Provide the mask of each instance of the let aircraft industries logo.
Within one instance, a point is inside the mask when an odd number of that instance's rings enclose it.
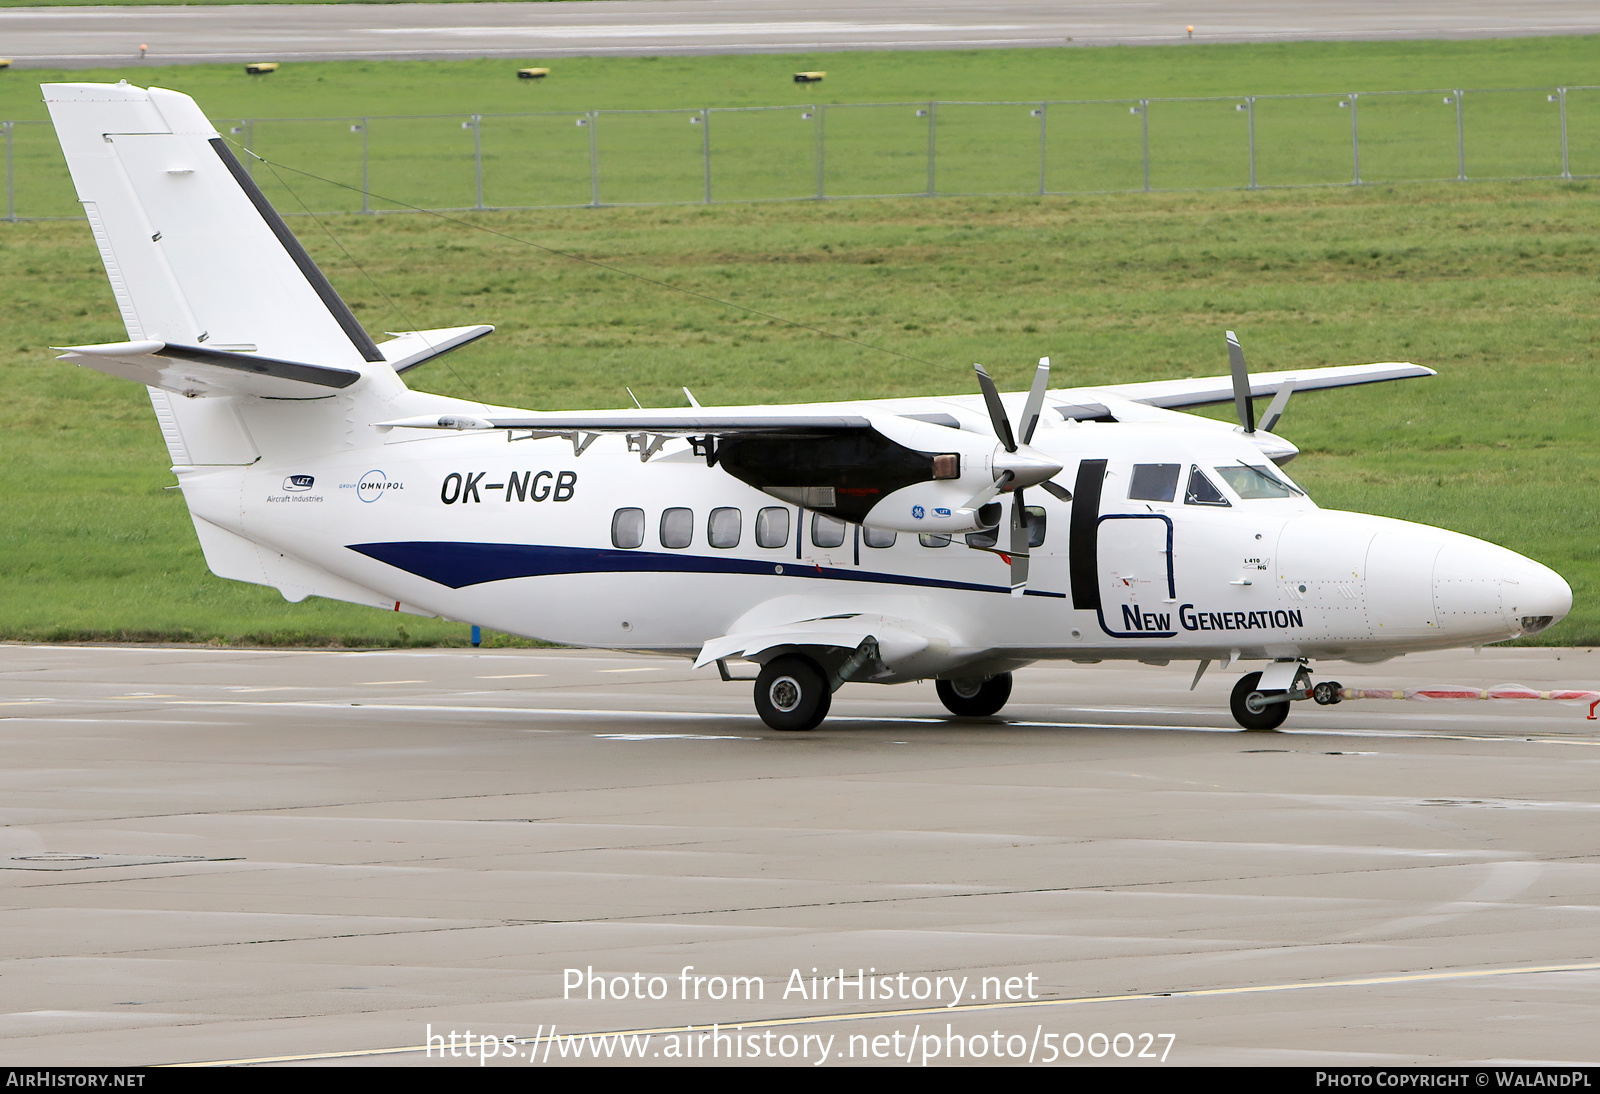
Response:
[[[324,496],[309,494],[315,484],[315,476],[308,474],[291,474],[282,481],[282,494],[269,494],[266,500],[270,503],[296,502],[303,503],[320,503],[324,501]]]

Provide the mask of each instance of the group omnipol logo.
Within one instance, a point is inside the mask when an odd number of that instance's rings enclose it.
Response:
[[[389,480],[385,472],[375,469],[365,473],[356,485],[358,499],[365,503],[371,503],[377,501],[389,491],[403,489],[405,485],[401,482]]]

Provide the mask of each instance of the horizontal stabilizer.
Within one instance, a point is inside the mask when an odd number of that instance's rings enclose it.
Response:
[[[391,341],[380,343],[377,348],[397,374],[423,364],[445,353],[475,341],[493,332],[495,328],[489,325],[468,326],[421,331],[395,333]]]
[[[250,395],[277,398],[322,398],[361,379],[361,373],[347,369],[280,360],[241,352],[145,340],[128,342],[60,348],[65,350],[60,359],[72,361],[112,375],[186,396]]]

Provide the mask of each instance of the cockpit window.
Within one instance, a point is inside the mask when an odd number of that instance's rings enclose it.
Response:
[[[1217,472],[1241,499],[1247,500],[1290,497],[1300,493],[1283,480],[1261,467],[1240,463],[1232,465],[1216,467]]]
[[[1132,500],[1141,500],[1170,502],[1174,500],[1181,468],[1180,464],[1134,464],[1128,497]]]
[[[1230,507],[1231,503],[1224,497],[1218,489],[1203,473],[1196,464],[1191,466],[1184,499],[1185,504]]]

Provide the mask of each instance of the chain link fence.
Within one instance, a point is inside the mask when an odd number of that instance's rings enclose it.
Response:
[[[1053,194],[1319,186],[1476,179],[1588,178],[1600,176],[1600,86],[1550,88],[1034,102],[930,102],[767,107],[295,119],[218,119],[218,130],[262,159],[241,155],[270,200],[285,214],[394,211],[413,207],[442,211],[772,201],[890,196]],[[53,129],[45,122],[0,122],[5,152],[5,220],[80,216]]]

